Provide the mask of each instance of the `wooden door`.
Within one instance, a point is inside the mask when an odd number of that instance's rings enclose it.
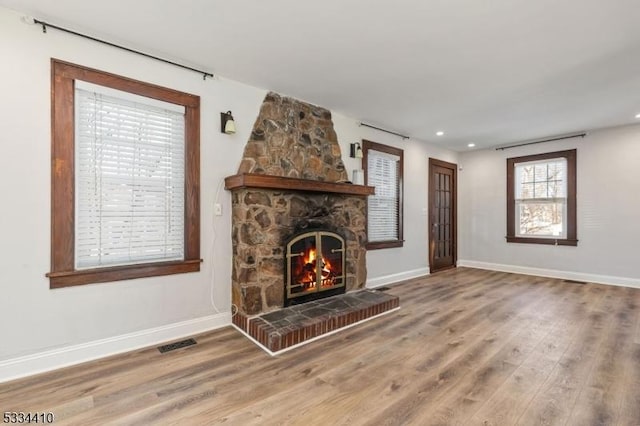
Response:
[[[455,267],[457,258],[457,215],[456,211],[457,179],[457,165],[450,163],[430,158],[429,163],[429,241],[429,254],[430,272],[434,272]]]

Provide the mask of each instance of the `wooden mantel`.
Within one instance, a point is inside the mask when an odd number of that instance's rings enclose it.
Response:
[[[375,194],[375,187],[345,183],[336,183],[295,178],[258,174],[240,174],[231,176],[225,178],[225,189],[232,190],[246,188],[255,188],[297,191],[318,192],[359,196],[366,196]]]

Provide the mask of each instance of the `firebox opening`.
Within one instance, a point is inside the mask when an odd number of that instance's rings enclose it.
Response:
[[[345,292],[345,241],[343,237],[333,232],[325,231],[312,231],[295,236],[287,243],[286,270],[285,306],[302,303],[321,298],[343,293]]]

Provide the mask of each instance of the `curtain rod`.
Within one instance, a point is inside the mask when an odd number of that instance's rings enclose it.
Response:
[[[403,140],[406,139],[410,139],[410,137],[399,133],[380,128],[375,126],[360,122],[359,125],[378,130],[384,132],[401,137]]]
[[[541,140],[512,145],[502,147],[494,148],[497,150],[503,150],[518,147],[541,143],[561,140],[575,138],[579,137],[583,138],[588,134],[584,132],[578,134],[563,136]]]
[[[43,21],[33,18],[25,18],[25,22],[28,21],[42,26],[43,33],[47,33],[47,28],[49,27],[77,36],[87,39],[113,47],[132,53],[133,53],[171,65],[202,74],[204,81],[208,77],[214,77],[214,75],[208,72],[194,68],[149,54],[110,42],[103,40],[81,33],[62,27]]]

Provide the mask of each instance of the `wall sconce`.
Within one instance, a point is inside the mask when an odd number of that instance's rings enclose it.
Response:
[[[227,134],[232,134],[236,133],[236,128],[234,119],[230,110],[226,112],[221,112],[221,132]]]
[[[350,157],[353,158],[363,158],[363,152],[360,143],[355,142],[357,143],[354,143],[350,144]]]

